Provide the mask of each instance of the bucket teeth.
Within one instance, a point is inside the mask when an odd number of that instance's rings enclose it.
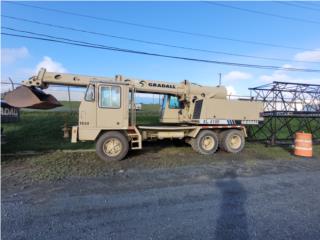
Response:
[[[62,106],[60,102],[54,97],[52,95],[44,93],[43,91],[34,87],[32,87],[20,86],[12,91],[8,92],[4,95],[4,100],[10,105],[19,108],[43,109],[50,109]]]

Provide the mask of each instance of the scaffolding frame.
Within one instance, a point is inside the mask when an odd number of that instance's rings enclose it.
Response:
[[[286,82],[274,81],[274,82],[253,88],[249,88],[251,96],[255,100],[264,102],[264,111],[262,114],[264,121],[258,126],[250,126],[248,129],[249,140],[264,141],[272,145],[284,143],[292,143],[292,141],[296,132],[301,131],[312,133],[314,142],[320,142],[320,85],[316,84]]]

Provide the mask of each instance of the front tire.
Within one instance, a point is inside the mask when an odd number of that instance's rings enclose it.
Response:
[[[194,150],[199,153],[203,155],[210,155],[216,152],[217,148],[218,148],[219,142],[217,134],[213,131],[208,130],[204,130],[200,132],[196,138],[191,140],[191,145]]]
[[[129,145],[128,140],[121,132],[114,131],[110,131],[101,135],[98,140],[96,144],[96,152],[97,154],[102,160],[107,161],[119,161],[123,159],[127,154],[129,149]]]

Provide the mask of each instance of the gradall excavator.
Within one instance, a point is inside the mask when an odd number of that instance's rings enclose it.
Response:
[[[96,141],[96,154],[103,160],[122,160],[126,156],[129,149],[142,149],[142,142],[146,140],[177,139],[184,139],[198,153],[207,155],[215,153],[218,148],[231,153],[238,153],[243,149],[245,144],[246,130],[245,126],[249,124],[257,124],[264,119],[260,115],[263,110],[263,103],[250,100],[230,100],[227,96],[227,89],[223,86],[210,87],[197,85],[186,80],[180,83],[175,83],[127,78],[120,75],[111,78],[49,72],[42,68],[38,74],[23,82],[22,86],[6,94],[4,98],[11,106],[22,108],[49,109],[61,106],[58,100],[51,95],[45,93],[41,90],[46,88],[50,85],[57,85],[86,87],[86,92],[79,108],[78,126],[73,126],[71,132],[71,142],[84,141]],[[141,126],[136,124],[135,93],[151,93],[164,95],[161,109],[160,124],[156,126]]]

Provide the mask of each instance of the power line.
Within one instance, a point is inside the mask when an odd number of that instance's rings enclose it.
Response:
[[[8,30],[17,32],[21,33],[25,33],[29,34],[34,35],[45,37],[49,37],[49,38],[61,40],[66,41],[73,43],[77,43],[84,44],[92,46],[107,47],[109,47],[104,45],[99,44],[91,43],[83,41],[75,40],[67,38],[62,37],[58,37],[41,33],[32,32],[30,31],[22,30],[6,27],[1,27],[2,29],[6,29]]]
[[[269,13],[261,11],[244,8],[240,7],[234,6],[229,5],[218,2],[206,2],[206,3],[222,7],[227,8],[238,10],[251,13],[258,14],[266,16],[269,16],[277,18],[289,20],[299,22],[309,23],[314,24],[320,24],[320,22],[318,21],[311,20],[299,18],[287,16],[278,15],[278,14]]]
[[[193,58],[187,57],[168,55],[157,53],[148,52],[128,49],[121,48],[103,45],[97,44],[81,41],[65,38],[57,37],[39,33],[31,32],[29,33],[35,36],[31,36],[25,35],[2,32],[1,34],[8,36],[24,38],[33,39],[58,43],[62,43],[75,46],[79,46],[106,50],[113,51],[129,53],[166,58],[184,60],[198,62],[216,64],[234,66],[250,68],[268,69],[277,70],[291,71],[312,72],[320,72],[320,69],[312,69],[292,68],[280,67],[276,66],[260,65],[243,63],[229,62],[213,60]],[[24,32],[19,30],[12,30],[18,32]],[[38,35],[42,37],[37,37],[36,36]],[[41,36],[48,36],[44,37]]]
[[[7,29],[13,31],[42,36],[52,38],[58,40],[66,41],[69,43],[74,43],[83,45],[87,46],[96,47],[102,49],[113,50],[124,51],[134,53],[138,53],[146,55],[158,56],[163,57],[169,57],[181,59],[186,60],[198,60],[202,62],[220,63],[224,63],[227,65],[234,65],[245,66],[249,66],[266,69],[274,69],[283,70],[294,71],[298,71],[302,70],[307,72],[320,71],[320,70],[314,69],[308,69],[292,68],[288,68],[273,66],[260,65],[248,64],[236,63],[228,62],[224,62],[212,60],[207,60],[191,58],[181,57],[166,55],[155,53],[151,53],[126,49],[114,47],[98,44],[81,41],[71,39],[67,38],[58,37],[50,35],[39,33],[32,32],[23,30],[19,30],[11,28],[2,27],[3,29]]]
[[[13,85],[11,84],[16,85],[22,85],[22,84],[14,82],[5,82],[1,81],[0,84],[9,85]]]
[[[309,4],[320,7],[320,2],[318,1],[308,1],[307,4]],[[295,2],[297,2],[296,0]]]
[[[232,56],[249,58],[266,60],[279,61],[283,62],[283,61],[310,63],[317,63],[319,62],[306,61],[302,61],[287,59],[280,58],[266,57],[250,55],[241,54],[228,52],[212,50],[188,47],[170,44],[144,40],[120,36],[109,34],[93,31],[71,27],[54,24],[32,20],[31,20],[24,18],[15,17],[6,15],[1,15],[2,17],[19,21],[26,22],[55,28],[72,31],[86,33],[100,36],[114,38],[119,39],[136,42],[142,43],[173,48],[193,51],[211,53]]]
[[[319,2],[316,2],[312,1],[314,2],[308,1],[309,2],[298,1],[294,1],[294,3],[301,5],[302,4],[304,6],[308,6],[313,5],[311,6],[317,7],[318,10],[320,6]]]
[[[284,5],[295,7],[299,8],[304,9],[315,11],[320,11],[320,9],[319,8],[315,8],[308,6],[301,5],[294,3],[296,2],[291,2],[277,1],[277,3]]]
[[[198,37],[215,39],[241,43],[246,44],[265,46],[276,48],[281,48],[299,50],[314,50],[312,49],[304,48],[300,47],[290,46],[278,44],[265,42],[255,41],[226,37],[214,35],[202,33],[192,32],[176,29],[157,26],[130,22],[116,19],[88,15],[51,8],[43,7],[32,5],[27,4],[20,2],[7,1],[4,3],[8,3],[12,4],[31,8],[40,9],[46,11],[55,12],[74,16],[87,18],[96,20],[109,22],[126,25],[161,31],[171,32],[186,35]]]

